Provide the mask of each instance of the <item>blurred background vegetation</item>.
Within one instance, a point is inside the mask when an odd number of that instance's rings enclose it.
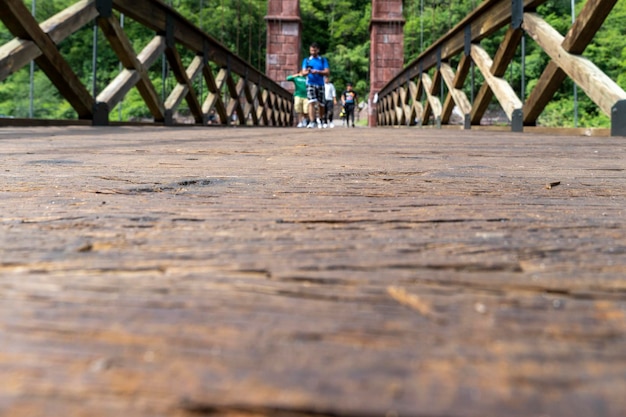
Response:
[[[369,92],[369,25],[371,14],[371,0],[300,0],[302,27],[302,57],[308,55],[308,45],[315,40],[321,45],[322,54],[329,59],[333,81],[339,92],[343,89],[346,82],[351,81],[364,100]],[[266,26],[267,2],[263,0],[163,0],[185,17],[261,71],[265,72]],[[433,42],[453,27],[479,4],[479,0],[405,0],[403,4],[405,23],[404,63],[409,63]],[[33,80],[34,100],[30,100],[30,68],[27,66],[0,83],[0,117],[29,117],[42,118],[76,118],[76,114],[42,72],[35,68]],[[97,76],[94,84],[92,54],[94,43],[94,29],[86,27],[59,44],[60,51],[90,90],[101,91],[119,72],[118,61],[100,32],[97,37]],[[626,0],[619,0],[611,14],[584,54],[622,87],[626,88]],[[505,76],[520,96],[526,97],[550,59],[526,36],[525,59],[525,75],[526,85],[522,86],[521,49]],[[568,78],[539,119],[540,124],[546,126],[574,126],[574,85]],[[552,0],[537,11],[563,35],[570,28],[572,17],[572,0]],[[611,121],[578,89],[577,124],[582,127],[608,127]],[[111,120],[132,120],[151,117],[139,95],[134,88],[119,106],[111,112]],[[176,84],[165,63],[160,61],[149,70],[157,91],[166,96]],[[36,20],[41,22],[72,4],[76,0],[37,0],[35,10]],[[154,35],[137,23],[119,16],[138,53]],[[493,57],[505,30],[481,43]],[[0,45],[13,38],[0,22]],[[583,6],[586,0],[575,0],[575,15]],[[24,0],[27,7],[32,10],[32,0]],[[193,57],[181,51],[186,61]],[[482,81],[477,71],[476,87]],[[470,86],[466,86],[466,93],[471,97]]]

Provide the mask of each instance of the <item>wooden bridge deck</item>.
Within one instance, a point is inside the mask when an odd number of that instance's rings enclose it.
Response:
[[[0,415],[5,416],[403,416],[550,416],[626,416],[626,144],[622,139],[423,129],[355,129],[313,130],[260,128],[50,127],[0,129],[1,178],[0,187]]]

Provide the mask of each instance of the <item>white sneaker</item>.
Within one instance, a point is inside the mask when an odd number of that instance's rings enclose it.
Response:
[[[295,127],[300,128],[304,127],[304,122],[301,122]]]
[[[333,122],[330,122],[329,127],[330,128],[334,128],[334,126]]]
[[[316,127],[315,122],[310,122],[307,126],[307,128],[314,128]]]
[[[328,124],[324,123],[322,126],[322,128],[326,129],[328,126]]]

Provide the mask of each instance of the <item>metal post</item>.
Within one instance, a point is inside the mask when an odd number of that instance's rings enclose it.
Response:
[[[29,100],[29,118],[34,118],[34,78],[35,64],[34,60],[31,60],[30,65],[30,73],[29,77],[30,81]],[[36,18],[36,0],[32,0],[31,10],[32,16]]]
[[[203,29],[203,0],[199,0],[199,26],[202,31]],[[204,79],[201,73],[199,77],[199,90],[200,102],[202,103],[204,100],[203,95],[203,91]],[[206,55],[204,56],[205,64],[206,65],[208,65],[208,61]]]
[[[522,33],[521,44],[521,52],[522,56],[521,57],[521,89],[520,98],[523,104],[525,101],[525,62],[526,48],[525,33]]]
[[[163,103],[165,103],[166,97],[166,89],[167,69],[167,65],[166,56],[164,52],[162,55],[162,99]],[[169,0],[167,4],[167,5],[171,7],[171,0]],[[166,33],[165,35],[167,39],[168,34]]]
[[[423,34],[424,30],[423,22],[424,4],[424,0],[420,0],[420,54],[423,52],[423,48],[424,38]]]
[[[92,51],[92,92],[94,99],[97,95],[97,66],[98,44],[97,46],[98,38],[98,26],[96,20],[94,20],[93,28]]]
[[[574,100],[574,127],[577,128],[578,126],[578,99],[577,86],[574,82],[573,90]],[[575,0],[571,0],[571,17],[572,23],[573,25],[576,19],[575,4]]]
[[[122,121],[122,113],[123,101],[123,97],[122,100],[120,100],[118,107],[118,115],[119,121]],[[120,15],[120,25],[123,30],[124,28],[124,15],[122,12]],[[120,72],[123,70],[121,61],[119,64]]]

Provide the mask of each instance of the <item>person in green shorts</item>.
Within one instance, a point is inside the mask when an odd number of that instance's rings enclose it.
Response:
[[[294,96],[294,108],[297,114],[296,118],[297,128],[306,127],[308,123],[307,116],[308,105],[306,79],[300,72],[289,76],[285,80],[293,82],[295,87]]]

